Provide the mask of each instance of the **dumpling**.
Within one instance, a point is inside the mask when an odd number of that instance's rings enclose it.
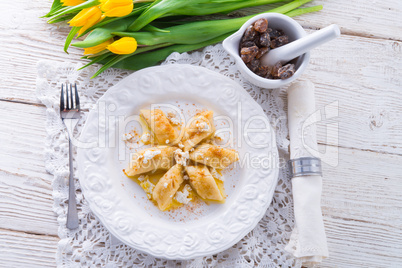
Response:
[[[174,144],[178,142],[178,134],[175,128],[171,124],[169,120],[162,110],[158,109],[152,110],[148,110],[142,109],[144,110],[140,110],[140,115],[144,118],[148,125],[148,126],[152,131],[159,144],[163,145],[168,144]]]
[[[155,170],[160,169],[168,170],[173,166],[174,162],[174,151],[178,149],[177,147],[163,146],[157,146],[140,151],[134,154],[130,162],[129,168],[122,171],[128,176],[133,176]]]
[[[195,162],[201,163],[207,165],[216,169],[223,169],[235,162],[239,160],[238,153],[234,150],[220,147],[220,146],[208,144],[203,144],[198,147],[192,152],[190,153],[189,158]]]
[[[202,165],[198,165],[196,166],[190,166],[186,167],[186,171],[189,177],[190,184],[197,193],[200,196],[204,199],[218,201],[225,200],[217,185],[215,180],[206,166]]]
[[[213,132],[215,130],[213,116],[213,111],[209,110],[205,111],[204,111],[197,114],[196,116],[203,116],[208,119],[213,129],[212,128]]]
[[[152,194],[153,198],[157,203],[160,210],[164,211],[164,210],[168,209],[172,202],[172,200],[175,194],[184,180],[182,172],[183,168],[181,164],[176,164],[166,172],[156,185],[154,189]]]
[[[205,111],[193,117],[186,128],[183,139],[182,143],[184,147],[183,148],[184,151],[188,151],[199,143],[204,139],[212,135],[214,132],[213,111]]]

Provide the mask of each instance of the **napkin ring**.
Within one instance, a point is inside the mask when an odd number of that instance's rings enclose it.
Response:
[[[321,160],[320,158],[310,157],[300,157],[302,158],[293,159],[289,160],[288,163],[291,175],[291,178],[295,177],[313,175],[318,175],[322,176],[322,171]]]

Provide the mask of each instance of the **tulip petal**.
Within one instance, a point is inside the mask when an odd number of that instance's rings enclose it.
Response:
[[[84,0],[62,0],[61,2],[63,3],[62,6],[75,6],[81,4],[85,2]]]
[[[111,9],[104,13],[105,16],[110,17],[120,17],[125,16],[131,13],[133,9],[133,4],[131,3],[130,5],[122,6],[118,6]]]
[[[84,53],[82,54],[86,55],[91,54],[95,54],[100,52],[106,49],[108,45],[109,45],[113,43],[113,39],[110,39],[98,45],[92,47],[86,48],[84,49]]]
[[[124,37],[120,39],[107,46],[107,49],[116,54],[130,54],[135,52],[137,48],[137,43],[135,39],[131,37]]]
[[[134,4],[132,0],[104,0],[101,5],[101,10],[105,12],[106,12],[116,7],[122,6],[126,6]]]
[[[86,8],[80,11],[73,19],[69,21],[70,26],[84,26],[91,17],[96,17],[96,20],[98,20],[102,14],[101,10],[96,6],[90,8]]]
[[[82,27],[81,28],[78,33],[78,37],[79,37],[88,29],[93,26],[102,21],[105,17],[106,16],[102,15],[98,18],[97,16],[94,16],[88,19],[87,23]],[[99,18],[96,20],[94,19]]]

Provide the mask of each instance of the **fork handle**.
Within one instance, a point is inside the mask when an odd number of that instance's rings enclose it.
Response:
[[[73,148],[72,143],[70,138],[69,140],[69,170],[70,168],[69,177],[69,193],[68,206],[67,217],[67,221],[66,225],[68,229],[73,229],[78,228],[79,225],[78,220],[78,216],[76,204],[75,187],[74,181],[73,164]]]

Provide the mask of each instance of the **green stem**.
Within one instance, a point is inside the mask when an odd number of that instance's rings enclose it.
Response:
[[[67,53],[68,53],[67,51],[70,44],[75,35],[76,35],[81,27],[72,27],[66,39],[64,47],[64,51]]]
[[[160,17],[177,9],[190,5],[197,4],[210,1],[211,0],[178,0],[174,1],[170,0],[157,0],[134,21],[129,27],[129,31],[138,31],[151,22]]]
[[[252,1],[243,1],[232,3],[234,2],[222,3],[216,3],[212,5],[208,3],[195,5],[191,5],[172,11],[173,14],[178,15],[200,16],[205,15],[220,13],[226,13],[243,8],[257,6],[269,4],[286,1],[284,0],[256,0]]]

